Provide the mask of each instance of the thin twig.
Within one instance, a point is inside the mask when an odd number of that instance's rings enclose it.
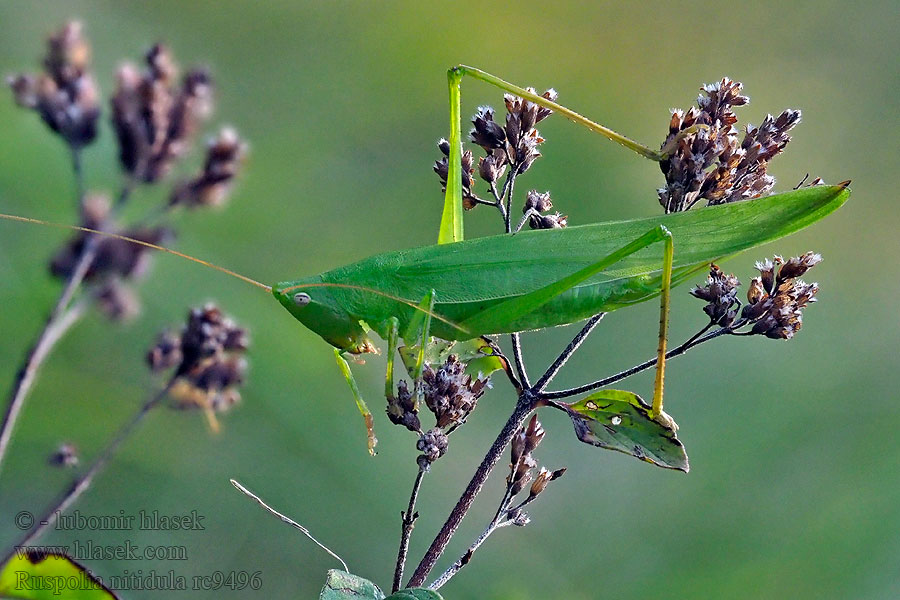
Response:
[[[588,320],[580,331],[560,354],[554,362],[540,379],[534,384],[534,391],[538,393],[542,392],[568,360],[580,346],[606,314],[602,312],[595,315]]]
[[[345,561],[315,538],[306,528],[290,518],[271,507],[258,496],[234,479],[230,479],[231,484],[242,493],[258,503],[264,509],[284,522],[299,530],[319,547],[342,564],[345,571],[349,573],[350,571]]]
[[[24,405],[25,400],[35,381],[38,371],[54,346],[74,324],[78,322],[85,312],[87,307],[86,303],[81,302],[61,314],[54,312],[45,324],[33,346],[29,350],[15,380],[9,395],[9,400],[0,428],[0,472],[18,418]]]
[[[507,518],[501,519],[495,517],[488,526],[479,536],[459,559],[458,559],[439,576],[435,581],[428,585],[428,589],[437,590],[444,585],[464,567],[469,563],[474,553],[487,539],[493,532],[500,528],[510,525],[513,521]]]
[[[514,333],[510,336],[515,363],[519,379],[523,388],[528,389],[531,387],[525,367],[522,355],[520,337],[518,333]]]
[[[7,409],[0,427],[0,472],[16,422],[39,369],[45,359],[55,345],[77,319],[71,319],[76,315],[65,312],[80,287],[95,259],[100,245],[101,237],[96,234],[87,237],[78,260],[37,338],[26,356],[10,391]],[[80,196],[83,199],[83,177],[80,161],[80,154],[73,151],[73,167]],[[125,204],[133,188],[133,179],[129,179],[123,187],[110,218]]]
[[[656,364],[657,359],[655,357],[611,376],[585,385],[558,391],[540,393],[539,398],[543,400],[552,400],[565,398],[594,390],[614,383],[652,367]],[[673,349],[666,353],[666,358],[669,359],[683,354],[688,350],[700,344],[726,334],[739,335],[733,332],[745,323],[739,323],[733,327],[721,328],[713,332],[700,337],[692,336],[691,340]]]
[[[392,593],[396,592],[400,589],[405,563],[407,558],[410,540],[415,521],[418,517],[418,512],[415,511],[415,506],[423,478],[426,471],[420,467],[417,473],[410,496],[408,507],[406,512],[402,513],[402,528],[400,545],[395,570],[392,588]]]
[[[416,587],[422,585],[436,562],[440,557],[483,486],[488,477],[515,434],[535,407],[535,398],[526,390],[519,397],[516,407],[474,474],[468,485],[411,577],[407,587]]]
[[[17,549],[26,548],[31,545],[42,535],[55,524],[59,516],[66,511],[89,489],[97,475],[105,468],[122,444],[133,432],[151,410],[160,404],[173,386],[175,380],[173,377],[163,389],[142,405],[132,418],[124,425],[120,429],[110,443],[106,446],[83,475],[76,480],[68,491],[37,522],[37,526],[26,534],[23,538],[7,555],[4,561],[10,557]]]

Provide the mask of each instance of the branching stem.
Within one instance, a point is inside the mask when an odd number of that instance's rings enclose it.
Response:
[[[27,533],[17,545],[13,547],[3,560],[3,563],[10,558],[18,548],[26,548],[31,545],[44,534],[47,530],[52,528],[61,514],[65,512],[89,489],[97,475],[104,469],[123,443],[134,431],[150,411],[159,405],[169,392],[176,379],[172,378],[164,388],[145,403],[119,431],[109,444],[102,451],[82,476],[77,479],[66,493],[36,522],[37,526]]]
[[[415,521],[418,517],[418,512],[415,511],[415,506],[422,481],[426,471],[420,467],[418,471],[414,482],[409,501],[407,510],[401,513],[402,523],[401,539],[398,554],[392,587],[392,593],[396,592],[400,589],[411,536]]]

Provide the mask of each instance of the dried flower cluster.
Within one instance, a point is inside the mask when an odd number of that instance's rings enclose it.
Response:
[[[823,259],[820,255],[812,252],[808,252],[801,256],[792,258],[785,262],[781,257],[775,256],[774,261],[766,260],[756,265],[761,275],[751,280],[747,295],[748,303],[742,311],[742,317],[754,323],[751,332],[775,339],[790,339],[802,327],[802,309],[816,300],[815,296],[818,291],[818,283],[807,284],[798,278]]]
[[[737,299],[737,288],[740,284],[738,278],[731,274],[725,274],[716,264],[711,264],[706,286],[695,286],[690,291],[691,295],[708,302],[703,310],[709,316],[712,323],[727,327],[733,323],[740,303]]]
[[[465,372],[467,366],[454,355],[450,355],[442,366],[436,369],[427,364],[424,368],[422,379],[422,389],[426,405],[435,417],[437,427],[451,431],[463,423],[476,406],[478,400],[489,386],[489,379],[479,377],[473,378]]]
[[[244,382],[247,364],[243,356],[248,347],[247,331],[235,324],[213,305],[208,305],[203,308],[190,310],[186,325],[179,334],[167,333],[160,335],[154,347],[148,352],[147,359],[150,368],[156,372],[174,368],[173,380],[184,385],[173,387],[173,394],[179,406],[185,408],[198,407],[217,412],[225,411],[241,399],[237,388]]]
[[[421,423],[418,416],[418,405],[416,397],[409,389],[406,380],[401,380],[398,384],[398,390],[396,395],[389,395],[387,398],[387,405],[386,412],[391,422],[405,427],[409,430],[416,433],[421,433]]]
[[[568,217],[558,212],[546,214],[553,206],[549,192],[540,193],[536,190],[530,190],[526,196],[526,201],[523,207],[523,212],[524,218],[528,219],[529,225],[532,229],[553,229],[566,227]]]
[[[44,72],[37,75],[19,74],[8,78],[8,83],[12,89],[16,102],[21,106],[36,110],[49,128],[58,134],[73,148],[79,148],[92,142],[97,134],[97,122],[100,115],[97,86],[90,71],[90,46],[82,35],[82,25],[77,22],[70,22],[48,38],[46,57],[43,62]]]
[[[465,210],[469,210],[475,206],[479,201],[477,197],[472,190],[474,183],[472,162],[473,158],[471,151],[466,150],[462,152],[461,161],[461,174],[463,205]],[[446,191],[446,187],[449,170],[449,161],[450,145],[448,140],[441,138],[438,143],[438,147],[444,156],[433,164],[433,169],[439,177],[442,187],[442,191]]]
[[[188,71],[177,86],[178,69],[167,48],[157,43],[146,55],[147,69],[142,73],[133,65],[128,63],[119,68],[117,88],[112,100],[112,120],[119,142],[120,160],[124,169],[137,179],[147,182],[157,181],[168,173],[175,159],[184,154],[199,123],[210,112],[211,88],[209,75],[202,69]]]
[[[462,192],[464,209],[469,210],[480,204],[498,207],[508,227],[511,198],[516,177],[527,171],[541,154],[539,147],[545,140],[534,126],[551,115],[552,111],[517,96],[505,93],[504,98],[507,111],[504,126],[496,122],[494,109],[488,106],[480,107],[472,120],[473,128],[470,132],[470,140],[484,151],[484,155],[478,159],[478,176],[488,184],[494,199],[490,201],[478,197],[474,191],[474,175],[472,151],[464,150],[462,154]],[[528,194],[523,211],[524,216],[519,227],[528,222],[533,229],[545,229],[566,227],[567,217],[559,213],[542,214],[550,209],[549,193],[540,194],[534,190]],[[449,166],[449,142],[442,138],[437,145],[444,156],[434,164],[434,170],[438,174],[445,192]],[[552,89],[544,92],[543,97],[553,101],[557,100],[558,94]],[[506,179],[502,186],[497,186],[505,174]],[[529,92],[535,93],[534,88],[527,88]]]
[[[120,162],[132,179],[151,183],[159,181],[187,151],[200,121],[210,113],[210,79],[204,70],[190,70],[178,83],[178,70],[169,50],[158,44],[146,53],[146,71],[140,74],[134,65],[126,64],[119,69],[117,90],[111,100],[113,125],[118,137]],[[90,49],[78,22],[70,22],[49,38],[43,73],[39,75],[19,75],[9,79],[17,103],[39,112],[46,123],[72,146],[76,162],[76,176],[81,178],[78,156],[80,147],[94,139],[99,111],[98,93],[89,69]],[[81,232],[63,246],[51,260],[50,271],[58,277],[70,280],[85,272],[75,285],[83,281],[90,284],[90,294],[102,312],[114,320],[124,320],[136,316],[140,307],[138,297],[128,284],[138,279],[145,270],[149,259],[148,249],[123,240],[95,237]],[[181,205],[192,207],[219,206],[225,202],[246,150],[246,145],[231,128],[225,128],[208,144],[203,170],[192,179],[178,183],[170,193],[169,208]],[[165,243],[173,236],[165,226],[121,226],[115,220],[133,187],[126,183],[114,207],[105,195],[84,192],[80,198],[81,225],[155,244]]]
[[[724,78],[717,83],[704,86],[696,107],[691,107],[688,111],[674,110],[670,122],[668,135],[662,146],[663,151],[668,153],[668,158],[659,163],[666,178],[666,186],[658,191],[660,203],[667,213],[685,211],[704,199],[707,205],[723,204],[758,197],[769,192],[774,185],[774,178],[766,173],[768,162],[783,149],[790,140],[788,132],[800,122],[801,114],[799,110],[785,110],[777,117],[768,115],[759,127],[748,125],[741,141],[736,125],[737,119],[732,108],[748,104],[749,98],[741,94],[743,84]]]
[[[120,239],[102,238],[97,243],[96,255],[87,270],[83,280],[91,284],[100,309],[112,320],[123,321],[135,317],[140,309],[140,301],[129,284],[138,280],[145,274],[150,261],[149,249]],[[101,194],[88,194],[81,202],[81,226],[93,229],[101,229],[153,244],[162,244],[171,239],[172,233],[167,227],[144,227],[121,228],[110,222],[111,205],[108,197]],[[67,242],[51,259],[50,270],[54,276],[64,279],[71,278],[92,235],[82,232]]]
[[[521,512],[521,508],[532,501],[545,490],[549,482],[561,477],[565,472],[565,467],[554,471],[541,467],[535,477],[532,471],[538,467],[538,461],[533,457],[533,453],[544,437],[545,431],[535,415],[530,420],[527,425],[522,426],[511,441],[511,453],[510,472],[507,478],[507,504],[531,483],[527,497],[510,510],[509,517],[515,525],[524,525],[530,522],[526,514]]]
[[[79,459],[78,450],[74,444],[67,442],[60,444],[56,450],[51,455],[48,460],[50,464],[57,467],[73,468],[79,465]]]
[[[417,464],[422,471],[428,472],[432,463],[445,454],[448,447],[448,435],[442,428],[435,427],[422,434],[417,442],[416,448],[423,453],[417,457]]]
[[[221,207],[226,200],[231,186],[246,152],[246,144],[242,142],[235,131],[230,128],[223,128],[215,139],[209,142],[205,161],[202,171],[192,179],[182,182],[175,187],[170,198],[170,205],[182,205],[192,208],[204,206]]]

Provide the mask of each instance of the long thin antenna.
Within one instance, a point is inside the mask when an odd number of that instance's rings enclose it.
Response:
[[[264,509],[284,522],[299,530],[304,534],[318,546],[341,563],[345,572],[349,573],[350,571],[346,563],[336,554],[320,542],[304,527],[293,520],[274,509],[267,504],[258,496],[249,490],[240,483],[234,479],[230,479],[231,484],[242,493],[256,502]]]
[[[89,233],[113,239],[117,239],[163,252],[180,257],[213,269],[244,281],[271,293],[272,287],[245,276],[228,269],[209,262],[172,249],[119,234],[97,230],[85,227],[51,222],[30,218],[0,213],[0,218],[15,221]]]

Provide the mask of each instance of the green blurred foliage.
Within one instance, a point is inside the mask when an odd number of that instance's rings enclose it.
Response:
[[[445,69],[458,62],[473,64],[520,84],[560,90],[560,101],[650,146],[664,138],[670,106],[688,107],[701,84],[727,76],[743,81],[753,103],[738,112],[743,124],[792,106],[805,112],[787,153],[772,163],[782,191],[809,173],[832,182],[853,178],[851,203],[819,225],[725,266],[747,280],[758,257],[816,249],[826,258],[816,270],[821,301],[808,310],[804,330],[789,343],[760,339],[719,340],[670,363],[666,409],[677,418],[693,469],[685,476],[578,443],[564,414],[544,415],[548,435],[537,454],[547,466],[570,469],[534,507],[529,528],[501,530],[444,590],[448,598],[896,598],[899,594],[900,463],[896,295],[900,269],[894,167],[898,153],[898,20],[895,3],[642,3],[254,3],[250,2],[5,2],[0,5],[0,73],[34,70],[47,33],[72,16],[83,20],[94,47],[96,73],[105,94],[112,90],[114,67],[161,38],[171,45],[182,64],[208,63],[217,80],[217,123],[232,123],[253,144],[246,172],[227,211],[179,216],[177,248],[268,282],[313,273],[381,251],[434,243],[441,207],[434,142],[448,131]],[[214,571],[261,570],[265,598],[315,598],[333,561],[292,530],[263,513],[229,486],[233,476],[311,529],[358,573],[384,586],[390,581],[403,508],[415,470],[412,435],[388,424],[378,408],[384,356],[354,370],[375,414],[380,454],[369,458],[362,424],[328,347],[257,290],[175,258],[159,257],[143,288],[144,314],[135,324],[113,327],[96,315],[80,324],[53,353],[27,406],[0,484],[0,538],[5,545],[19,536],[10,516],[22,510],[42,511],[69,482],[71,473],[49,469],[45,459],[61,440],[77,442],[85,459],[95,455],[122,421],[160,384],[144,368],[143,355],[159,329],[182,322],[187,307],[213,298],[253,333],[251,376],[241,405],[224,419],[222,434],[210,435],[201,414],[166,410],[152,415],[77,507],[84,514],[201,513],[206,531],[54,531],[47,543],[185,544],[188,561],[88,561],[99,575],[134,571],[204,575]],[[552,190],[555,203],[575,223],[656,214],[659,168],[559,118],[544,123],[545,155],[519,185]],[[0,211],[67,222],[76,220],[68,155],[34,115],[16,108],[8,96],[0,104]],[[65,233],[0,222],[0,377],[4,390],[60,288],[44,266]],[[410,556],[420,557],[513,404],[513,394],[499,380],[424,486]],[[624,368],[653,354],[657,309],[649,305],[611,315],[560,376],[557,385],[574,384]],[[120,184],[107,116],[101,138],[84,156],[89,186],[112,191]],[[456,557],[489,519],[501,492],[498,472],[463,525],[445,561]],[[672,341],[682,340],[704,323],[701,306],[682,286],[674,295]],[[574,332],[565,328],[525,337],[526,359],[536,372]],[[463,81],[463,115],[484,103],[502,105],[498,91],[478,83]],[[481,207],[466,217],[469,237],[495,231],[497,217]],[[146,188],[136,196],[136,214],[160,201],[164,189]],[[182,597],[188,592],[133,591],[128,598]],[[649,396],[650,373],[622,384]]]

